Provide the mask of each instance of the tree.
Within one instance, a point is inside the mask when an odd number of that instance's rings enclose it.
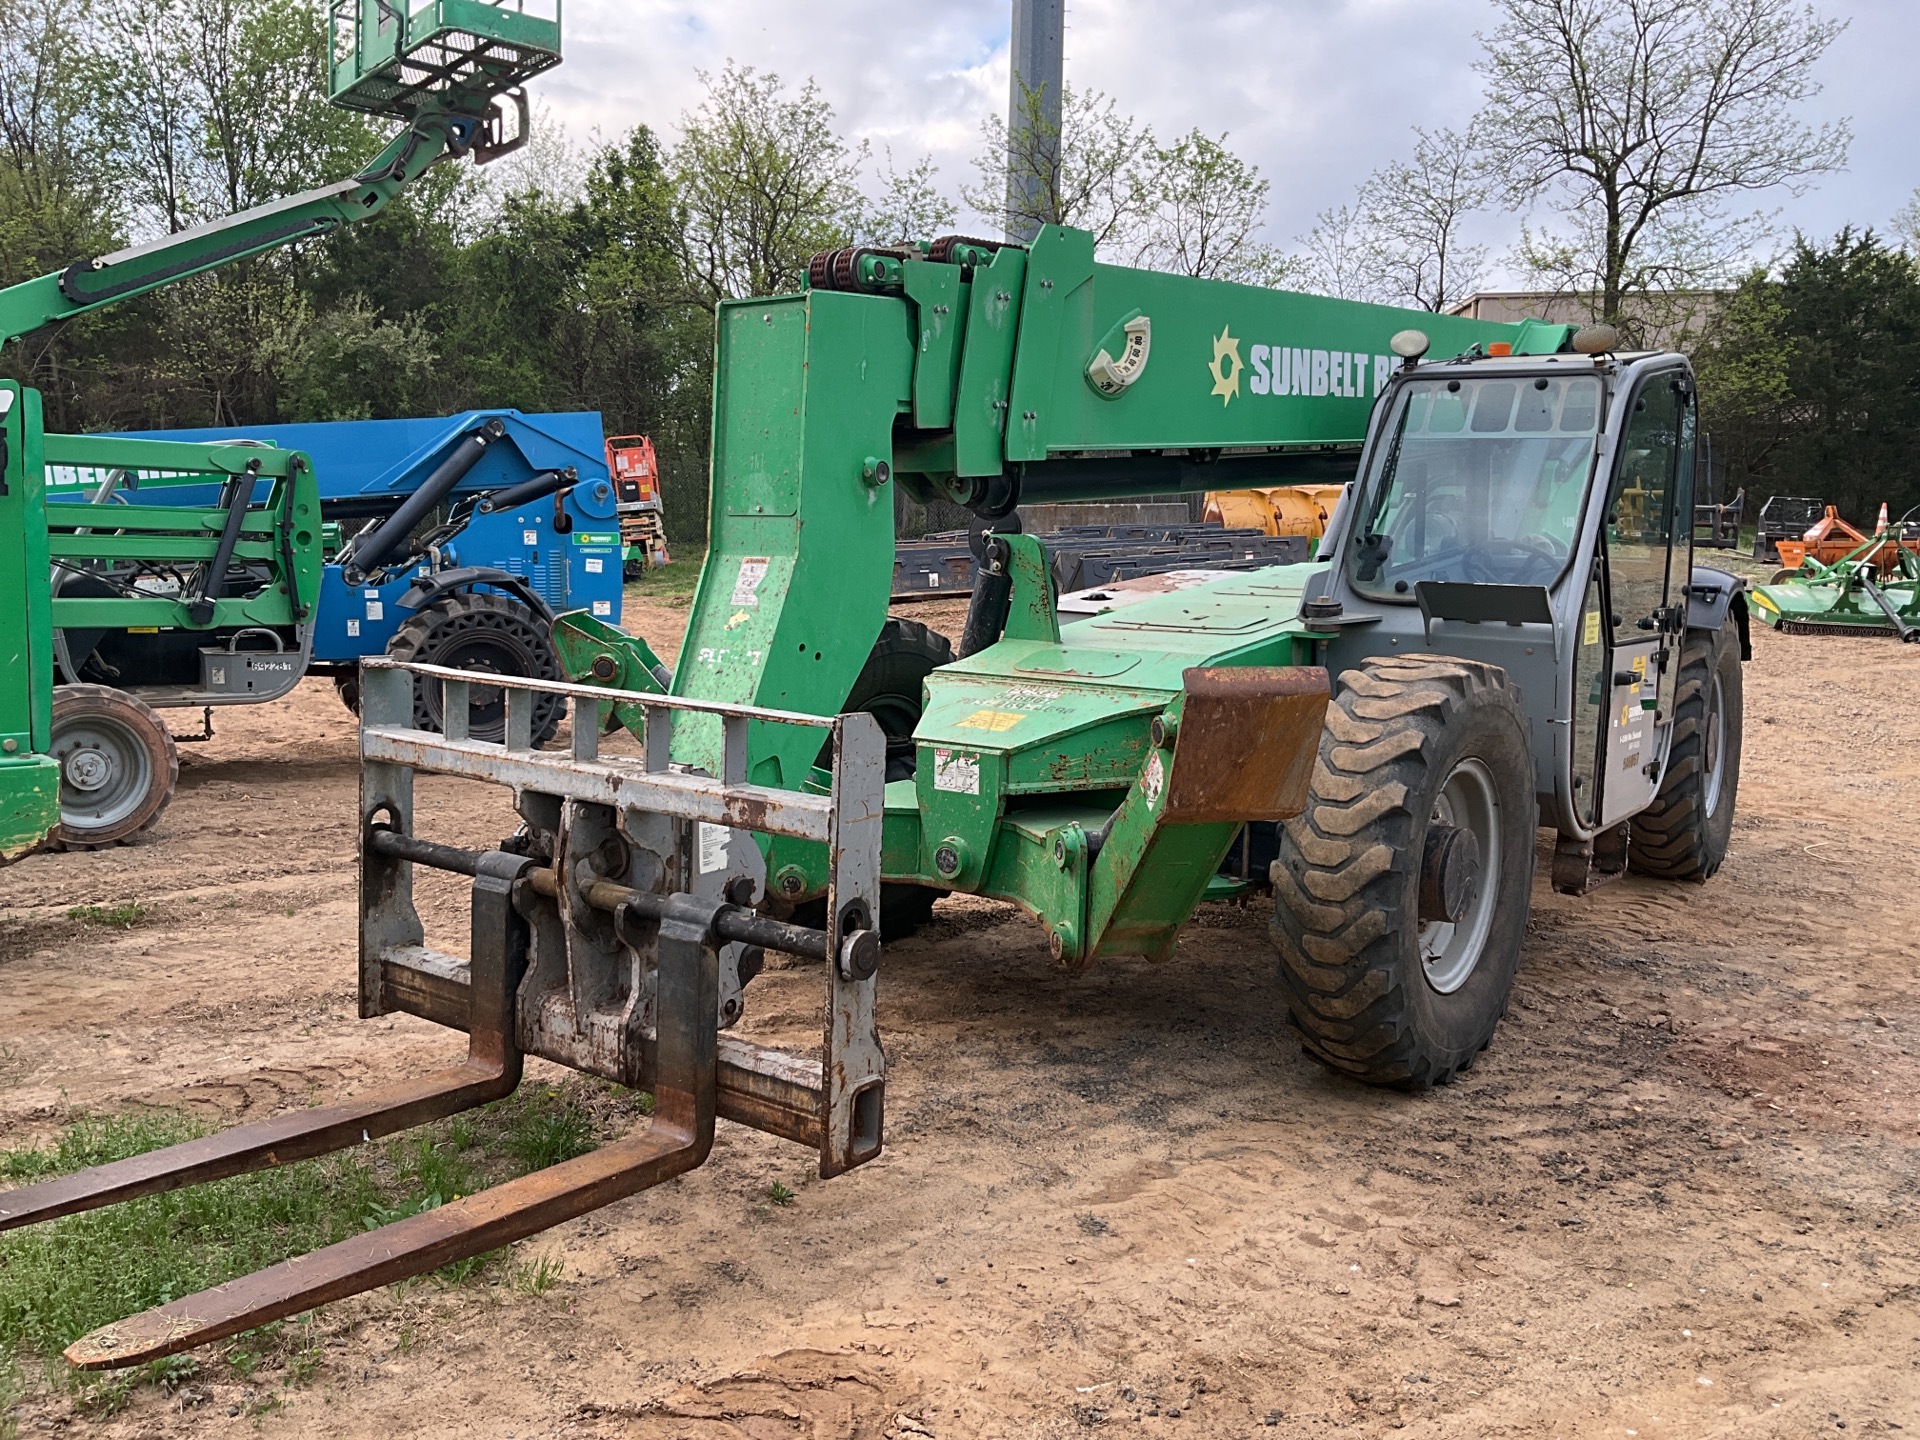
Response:
[[[778,76],[730,62],[718,77],[700,73],[708,93],[698,109],[682,117],[682,136],[668,166],[678,192],[683,216],[682,259],[694,291],[709,310],[722,299],[798,289],[810,256],[843,243],[855,232],[862,203],[857,184],[865,147],[851,147],[835,132],[833,112],[811,79],[791,97]]]
[[[1870,520],[1884,500],[1897,517],[1920,501],[1920,476],[1912,460],[1920,451],[1920,267],[1912,257],[1867,233],[1845,229],[1824,247],[1799,236],[1777,280],[1760,271],[1749,275],[1730,299],[1699,350],[1703,420],[1737,478],[1782,493],[1824,496],[1857,523]]]
[[[1900,238],[1911,253],[1920,255],[1920,187],[1917,187],[1911,199],[1894,217],[1894,234]]]
[[[1394,161],[1374,171],[1360,186],[1354,204],[1323,212],[1304,241],[1303,270],[1310,288],[1345,298],[1375,301],[1441,312],[1473,292],[1486,272],[1487,246],[1469,243],[1463,233],[1467,218],[1485,204],[1488,177],[1475,134],[1447,130],[1430,132],[1419,128],[1411,161]]]
[[[1022,112],[1011,140],[1006,121],[992,114],[982,123],[983,150],[975,159],[976,182],[961,191],[964,202],[982,215],[1005,217],[1008,235],[1041,224],[1071,225],[1092,232],[1096,248],[1137,246],[1144,238],[1140,207],[1145,165],[1155,146],[1150,128],[1119,112],[1114,102],[1099,91],[1081,91],[1067,84],[1062,91],[1058,126],[1048,117],[1043,88],[1027,90],[1022,99]],[[1008,214],[1009,196],[1022,196]]]
[[[934,180],[938,171],[930,155],[925,155],[904,171],[896,168],[889,150],[881,177],[882,197],[865,205],[857,223],[858,238],[864,243],[884,245],[905,241],[930,239],[951,231],[957,216],[957,205],[939,190]]]
[[[1751,251],[1754,225],[1729,224],[1728,208],[1742,195],[1778,188],[1801,194],[1814,177],[1843,165],[1851,133],[1844,122],[1813,128],[1796,119],[1793,107],[1818,91],[1813,68],[1844,26],[1793,0],[1496,0],[1502,22],[1483,40],[1481,71],[1498,103],[1498,122],[1484,132],[1484,156],[1516,204],[1554,195],[1575,221],[1570,231],[1531,237],[1520,254],[1537,271],[1574,292],[1591,296],[1600,319],[1631,324],[1628,297],[1659,289],[1682,289],[1718,282]]]
[[[1300,287],[1307,292],[1341,299],[1384,303],[1388,296],[1381,277],[1383,267],[1379,257],[1380,239],[1369,225],[1363,204],[1338,206],[1320,213],[1312,230],[1298,241],[1295,277]]]
[[[1142,163],[1131,173],[1129,205],[1142,235],[1132,263],[1192,276],[1260,284],[1277,284],[1287,271],[1287,263],[1257,237],[1263,223],[1270,186],[1256,167],[1225,147],[1226,134],[1216,140],[1195,129],[1169,146],[1149,145]]]

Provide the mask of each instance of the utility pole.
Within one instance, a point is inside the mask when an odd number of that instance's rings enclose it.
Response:
[[[1057,180],[1062,115],[1064,0],[1012,0],[1010,101],[1008,115],[1008,182],[1005,230],[1010,241],[1031,242],[1039,226],[1032,216],[1041,211]]]

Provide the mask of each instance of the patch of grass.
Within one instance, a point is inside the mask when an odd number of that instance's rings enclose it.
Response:
[[[347,1237],[360,1228],[360,1218],[381,1201],[382,1189],[361,1153],[349,1153],[137,1200],[15,1232],[0,1240],[0,1365],[29,1352],[51,1360],[68,1343],[100,1325]],[[43,1178],[202,1136],[208,1128],[183,1114],[156,1113],[80,1120],[46,1149],[6,1152],[0,1170],[13,1180]]]
[[[24,1392],[17,1367],[8,1359],[0,1358],[0,1440],[16,1440],[19,1434],[16,1408],[24,1397]]]
[[[88,905],[71,908],[67,912],[67,918],[86,924],[119,929],[131,929],[151,913],[150,908],[135,901],[113,906]]]
[[[796,1198],[796,1192],[777,1180],[770,1183],[768,1197],[774,1205],[782,1207],[790,1206]]]
[[[67,1343],[104,1324],[477,1192],[504,1179],[586,1153],[600,1140],[592,1113],[568,1090],[530,1086],[492,1106],[373,1146],[129,1202],[0,1236],[0,1416],[19,1399],[19,1367],[30,1359],[46,1362],[93,1414],[118,1409],[135,1383],[178,1384],[184,1358],[160,1362],[127,1379],[67,1374],[56,1358]],[[177,1111],[79,1118],[44,1147],[0,1151],[0,1182],[29,1183],[200,1137],[209,1127]],[[230,1343],[221,1357],[228,1372],[244,1375],[283,1364],[290,1385],[312,1377],[324,1359],[311,1327],[280,1324],[249,1332]],[[545,1258],[506,1270],[505,1280],[526,1293],[542,1294],[561,1279],[561,1261]],[[444,1283],[464,1283],[495,1265],[502,1251],[443,1266],[435,1275]]]
[[[571,1095],[556,1089],[533,1089],[529,1086],[501,1105],[504,1121],[504,1148],[524,1174],[583,1155],[597,1147],[592,1116]]]
[[[628,596],[663,601],[673,597],[690,597],[695,590],[706,553],[706,546],[693,544],[670,544],[671,564],[645,570],[638,579],[628,582],[625,588]]]

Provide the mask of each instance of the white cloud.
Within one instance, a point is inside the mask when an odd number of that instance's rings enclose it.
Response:
[[[1317,212],[1347,200],[1369,169],[1408,150],[1410,126],[1459,124],[1479,108],[1499,108],[1471,68],[1493,12],[1482,0],[1068,0],[1066,62],[1069,82],[1107,92],[1162,134],[1224,130],[1274,185],[1267,238],[1284,244],[1308,230]],[[546,103],[580,140],[595,131],[611,138],[642,122],[671,138],[681,114],[700,102],[699,70],[715,71],[730,59],[798,81],[814,77],[848,135],[891,148],[901,164],[930,151],[948,192],[957,192],[977,151],[980,118],[1006,108],[1008,4],[1002,0],[882,7],[836,0],[791,4],[735,0],[569,0],[565,65],[535,83]],[[1883,226],[1920,182],[1920,166],[1910,141],[1914,86],[1909,58],[1920,51],[1920,7],[1908,0],[1826,0],[1825,9],[1851,14],[1854,22],[1821,66],[1826,90],[1806,113],[1812,122],[1851,114],[1857,135],[1851,167],[1798,200],[1780,199],[1784,222],[1823,237],[1847,221]]]

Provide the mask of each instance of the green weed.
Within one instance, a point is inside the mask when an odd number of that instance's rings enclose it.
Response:
[[[562,1279],[564,1267],[560,1259],[544,1254],[530,1260],[517,1263],[509,1274],[514,1288],[532,1296],[543,1296]]]
[[[583,1155],[597,1147],[591,1115],[572,1097],[556,1089],[525,1090],[503,1105],[507,1116],[503,1146],[524,1174]]]
[[[108,907],[94,905],[74,907],[67,911],[67,918],[87,924],[120,929],[131,929],[151,913],[150,908],[136,901]]]
[[[796,1197],[796,1192],[777,1180],[772,1182],[769,1187],[768,1196],[772,1203],[777,1206],[784,1207],[791,1205]]]

